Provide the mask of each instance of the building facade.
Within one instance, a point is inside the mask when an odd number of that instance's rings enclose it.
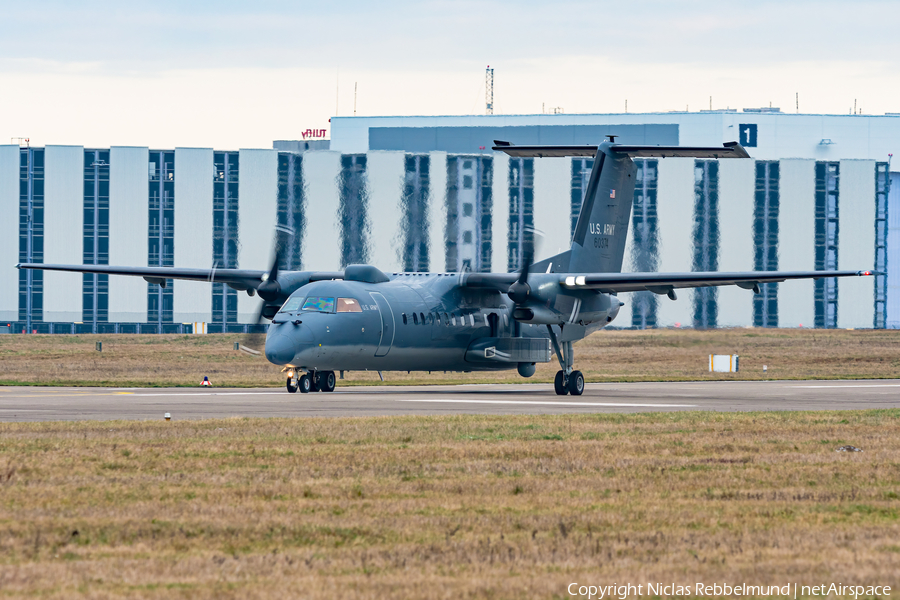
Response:
[[[334,117],[330,148],[278,142],[280,150],[118,147],[109,148],[0,146],[0,325],[10,324],[13,331],[64,332],[183,332],[185,323],[207,321],[210,331],[239,331],[254,320],[260,300],[224,285],[168,280],[165,287],[138,278],[17,270],[16,262],[266,269],[271,261],[275,226],[292,231],[281,269],[336,270],[353,263],[371,263],[386,271],[512,271],[533,251],[538,260],[568,248],[593,160],[580,158],[517,159],[489,150],[495,138],[519,144],[595,144],[611,133],[622,143],[673,145],[714,145],[739,138],[753,160],[639,159],[625,271],[872,269],[885,273],[876,277],[767,284],[758,295],[736,288],[708,288],[682,292],[676,302],[649,292],[621,295],[626,304],[613,326],[638,328],[672,326],[851,327],[900,328],[900,173],[891,172],[891,155],[900,142],[900,116],[799,115],[754,111],[718,111],[699,113],[437,117]]]

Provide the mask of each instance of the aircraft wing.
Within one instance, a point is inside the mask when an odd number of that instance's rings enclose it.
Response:
[[[566,289],[591,289],[609,293],[642,291],[646,290],[661,294],[665,294],[674,289],[734,285],[747,289],[752,289],[759,284],[802,279],[816,279],[828,277],[866,276],[873,275],[872,271],[828,270],[820,271],[770,271],[748,272],[696,272],[674,273],[614,273],[560,274],[559,284]]]
[[[23,263],[16,266],[20,269],[31,269],[133,276],[143,277],[147,282],[163,285],[167,279],[175,279],[224,283],[237,290],[257,289],[267,272],[260,270],[230,269],[223,268],[199,269],[164,267],[127,267],[103,265],[68,265],[33,263]],[[343,273],[321,272],[312,272],[309,281],[339,279],[343,277]]]
[[[635,157],[685,157],[717,159],[722,158],[751,158],[745,149],[736,142],[728,142],[718,147],[693,147],[671,146],[633,145],[610,144],[609,152]],[[495,145],[491,150],[504,152],[513,157],[595,157],[599,147],[595,145],[525,145],[519,146],[506,142],[495,140]]]

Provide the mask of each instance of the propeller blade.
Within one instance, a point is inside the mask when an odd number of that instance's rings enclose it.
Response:
[[[521,262],[520,273],[518,279],[511,285],[507,294],[512,301],[517,305],[525,304],[528,300],[531,293],[531,288],[528,282],[528,277],[534,260],[535,250],[538,238],[543,239],[543,233],[533,227],[527,227],[525,230],[526,235]]]
[[[277,226],[275,233],[275,255],[271,266],[264,279],[257,288],[257,292],[262,299],[267,302],[275,302],[280,298],[281,287],[277,280],[279,270],[279,266],[287,252],[288,245],[293,234],[293,230],[284,226]]]
[[[281,286],[278,281],[279,268],[287,252],[294,231],[289,227],[278,225],[275,229],[275,251],[273,261],[263,280],[257,287],[256,292],[262,301],[257,312],[256,318],[251,327],[258,326],[265,324],[265,313],[272,310],[272,305],[279,303],[281,292]],[[250,349],[255,352],[261,352],[264,348],[265,335],[250,332],[244,336],[241,346]]]

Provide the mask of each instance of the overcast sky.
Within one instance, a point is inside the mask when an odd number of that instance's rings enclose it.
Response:
[[[72,144],[89,146],[136,145],[162,148],[197,146],[231,149],[270,146],[274,139],[297,139],[306,128],[327,128],[330,116],[353,114],[354,84],[358,84],[357,115],[484,114],[484,68],[495,67],[495,114],[533,114],[561,106],[566,113],[623,112],[627,98],[629,112],[707,109],[712,95],[714,108],[776,106],[793,113],[798,91],[801,112],[847,114],[856,103],[865,114],[900,112],[899,36],[900,2],[844,2],[600,1],[530,1],[338,2],[109,2],[25,2],[0,0],[0,144],[19,136],[30,136],[33,145]]]

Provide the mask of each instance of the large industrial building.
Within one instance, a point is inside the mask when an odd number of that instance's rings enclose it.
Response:
[[[518,144],[596,144],[611,133],[627,144],[712,145],[738,139],[747,149],[753,160],[640,159],[625,271],[872,269],[887,273],[876,277],[768,284],[757,294],[733,287],[682,292],[676,302],[649,292],[620,295],[625,304],[613,327],[900,327],[900,186],[889,159],[900,146],[900,116],[784,114],[772,108],[689,113],[422,117],[334,117],[330,142],[275,142],[274,149],[215,150],[208,148],[151,149],[146,147],[0,146],[0,323],[17,332],[151,332],[190,331],[184,323],[207,322],[209,331],[238,331],[255,318],[259,300],[220,284],[175,281],[164,288],[138,278],[17,270],[16,262],[66,263],[267,269],[276,223],[295,230],[283,269],[336,270],[348,264],[371,263],[386,271],[510,271],[532,243],[539,259],[567,249],[593,160],[578,158],[515,159],[489,150],[495,138]]]

